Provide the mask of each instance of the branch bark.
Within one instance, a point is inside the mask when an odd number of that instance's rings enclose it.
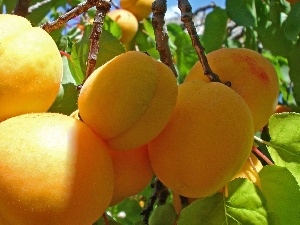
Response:
[[[30,0],[18,0],[14,9],[14,14],[17,15],[24,17],[29,13],[29,10]]]
[[[201,43],[192,19],[193,17],[192,8],[188,0],[178,0],[178,6],[181,11],[181,21],[182,21],[190,36],[193,45],[195,49],[204,71],[204,74],[208,77],[211,82],[221,82],[218,75],[213,72],[210,67],[207,60],[204,50],[205,50],[202,44]]]

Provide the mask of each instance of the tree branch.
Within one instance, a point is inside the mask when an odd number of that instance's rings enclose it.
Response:
[[[192,43],[195,49],[204,71],[204,74],[209,78],[211,82],[221,82],[218,75],[213,72],[210,67],[207,60],[204,50],[205,50],[201,43],[192,19],[193,17],[192,8],[188,0],[178,0],[178,6],[181,11],[181,20],[184,24],[184,25],[188,32],[191,38]]]
[[[84,2],[77,5],[78,6],[74,8],[68,12],[60,16],[59,17],[58,19],[52,22],[47,22],[44,24],[40,27],[49,33],[64,26],[68,21],[85,12],[90,8],[96,6],[99,1],[102,2],[102,0],[88,0]]]
[[[14,9],[14,14],[17,15],[24,17],[29,13],[29,10],[30,0],[18,0]]]
[[[165,19],[164,21],[165,14],[167,9],[166,0],[155,0],[152,5],[152,13],[153,11],[152,23],[155,35],[156,45],[156,49],[159,51],[160,55],[160,60],[172,70],[176,78],[178,76],[175,67],[173,63],[171,52],[169,46],[168,39],[169,39],[167,31],[165,25]]]

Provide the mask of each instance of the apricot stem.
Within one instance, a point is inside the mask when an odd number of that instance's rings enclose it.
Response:
[[[156,44],[156,48],[159,52],[160,56],[160,60],[171,69],[175,76],[176,78],[178,75],[172,60],[172,55],[169,47],[168,42],[169,37],[166,29],[164,17],[167,9],[166,0],[155,0],[152,5],[152,13],[153,11],[152,23],[155,35]]]
[[[182,21],[190,36],[193,45],[195,49],[198,56],[198,58],[202,66],[204,71],[204,75],[208,76],[209,80],[212,82],[221,82],[219,76],[213,72],[208,63],[208,61],[205,54],[205,49],[201,43],[195,27],[194,23],[192,19],[193,17],[192,8],[188,0],[178,0],[178,7],[181,11],[181,21]]]
[[[105,225],[109,225],[109,222],[106,216],[106,213],[103,213],[103,217],[105,224]]]
[[[258,155],[260,157],[269,165],[274,165],[274,163],[266,156],[257,148],[254,146],[252,146],[252,151]]]

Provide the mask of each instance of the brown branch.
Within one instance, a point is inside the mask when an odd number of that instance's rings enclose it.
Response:
[[[209,9],[217,7],[215,6],[217,5],[213,2],[211,3],[210,4],[199,8],[194,11],[193,15],[196,15],[201,12],[204,12]]]
[[[152,5],[152,13],[153,11],[152,23],[155,35],[156,44],[156,48],[159,52],[160,56],[160,60],[172,70],[176,78],[178,76],[174,64],[173,64],[171,52],[168,43],[168,39],[169,39],[165,25],[165,19],[164,21],[165,14],[167,9],[166,0],[155,0]]]
[[[204,50],[205,50],[202,44],[201,43],[192,19],[193,17],[192,8],[188,0],[178,0],[178,6],[181,11],[181,20],[184,24],[184,25],[188,32],[191,38],[192,43],[195,49],[204,71],[204,74],[209,78],[211,82],[221,82],[218,75],[213,72],[210,67],[207,60]]]
[[[101,0],[103,1],[98,1],[96,8],[97,9],[93,23],[93,28],[90,37],[90,42],[91,42],[88,56],[87,67],[86,73],[84,81],[88,78],[93,71],[94,71],[97,59],[97,57],[99,49],[99,39],[102,32],[104,21],[104,19],[107,13],[110,9],[111,7],[110,0]]]
[[[17,15],[24,17],[29,13],[29,10],[30,0],[18,0],[14,9],[14,14]]]
[[[41,29],[42,28],[49,33],[64,26],[68,21],[85,12],[90,8],[96,6],[98,1],[103,2],[100,0],[88,0],[84,2],[79,4],[74,8],[68,12],[58,17],[58,19],[52,22],[46,22],[45,24],[41,25]]]

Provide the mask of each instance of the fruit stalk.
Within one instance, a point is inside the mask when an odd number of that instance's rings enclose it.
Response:
[[[104,0],[102,1],[98,1],[96,7],[96,14],[93,22],[93,26],[91,34],[89,40],[90,38],[90,43],[91,43],[88,56],[87,67],[86,73],[84,82],[87,78],[88,78],[93,71],[94,71],[97,59],[97,57],[99,49],[99,39],[102,32],[104,21],[104,19],[107,13],[110,9],[111,7],[110,0]]]
[[[30,0],[18,0],[14,9],[14,14],[17,15],[25,17],[28,13],[28,9],[30,4]]]
[[[204,74],[208,77],[211,82],[221,82],[218,75],[213,72],[210,67],[208,63],[208,61],[205,55],[205,49],[201,43],[192,19],[193,15],[192,10],[192,8],[188,0],[178,0],[178,7],[181,11],[181,21],[182,21],[190,36],[193,45],[195,49],[204,71]]]
[[[156,45],[156,49],[159,51],[160,55],[160,60],[171,69],[175,76],[176,77],[178,76],[177,72],[175,68],[172,60],[172,56],[168,43],[168,39],[169,39],[165,25],[165,21],[164,18],[167,8],[166,1],[164,0],[155,0],[152,5],[152,13],[153,11],[152,23],[155,35]]]

